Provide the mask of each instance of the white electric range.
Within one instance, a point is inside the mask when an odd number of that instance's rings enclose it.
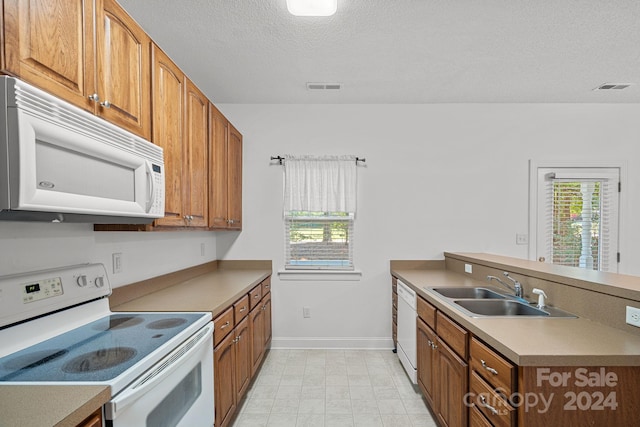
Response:
[[[213,426],[214,417],[212,333],[211,312],[130,312],[114,313],[110,311],[108,301],[111,290],[103,264],[86,264],[9,276],[0,277],[0,385],[48,384],[87,385],[105,385],[111,388],[112,400],[103,407],[104,425],[118,427],[133,426],[166,427],[187,426]]]

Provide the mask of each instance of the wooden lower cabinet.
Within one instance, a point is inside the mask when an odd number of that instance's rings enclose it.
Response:
[[[467,407],[464,403],[464,397],[468,390],[468,364],[461,358],[439,338],[437,344],[437,357],[436,380],[438,384],[436,402],[438,420],[442,426],[447,426],[451,427],[467,425]]]
[[[228,425],[236,409],[236,399],[235,384],[236,380],[235,375],[236,356],[235,351],[235,334],[229,334],[214,350],[214,387],[215,409],[215,426],[220,427]]]
[[[102,427],[102,409],[98,409],[98,410],[81,422],[77,427]]]
[[[258,305],[251,311],[249,316],[250,322],[250,333],[252,345],[251,346],[251,371],[253,376],[257,372],[262,360],[264,352],[264,318],[265,320],[264,310],[262,310],[262,305]]]
[[[252,380],[259,369],[266,348],[271,344],[271,293],[262,294],[265,283],[270,284],[270,277],[219,314],[214,320],[214,371],[215,427],[226,427],[233,421],[237,408],[244,397]],[[257,295],[263,299],[258,299],[250,305],[250,301]],[[252,305],[253,309],[248,311]]]
[[[435,345],[437,338],[435,333],[422,319],[418,318],[417,321],[417,377],[418,385],[429,405],[435,409],[435,375],[437,363],[437,349]]]

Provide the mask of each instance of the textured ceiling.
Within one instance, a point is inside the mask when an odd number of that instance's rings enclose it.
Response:
[[[578,102],[640,103],[640,0],[339,0],[337,14],[327,18],[290,16],[283,0],[118,0],[124,7],[165,51],[215,103],[375,103]],[[344,84],[341,91],[307,91],[306,82],[338,82]],[[591,91],[604,82],[636,83],[626,90]]]

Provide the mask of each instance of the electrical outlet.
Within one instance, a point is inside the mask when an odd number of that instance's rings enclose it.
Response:
[[[626,309],[626,323],[633,326],[640,327],[640,308],[630,307],[632,306],[627,306]]]
[[[303,317],[305,318],[309,318],[311,317],[310,308],[311,307],[303,307]]]
[[[465,271],[466,273],[470,273],[471,275],[472,271],[472,264],[466,264],[465,262]]]
[[[122,262],[122,253],[113,253],[112,256],[112,268],[113,274],[118,274],[122,272],[122,267],[123,269]]]
[[[528,244],[528,235],[526,234],[516,234],[516,244],[519,245],[524,245]]]

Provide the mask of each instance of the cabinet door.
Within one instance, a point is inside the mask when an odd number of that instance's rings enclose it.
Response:
[[[264,342],[264,349],[269,348],[272,336],[271,313],[271,293],[269,292],[264,296],[262,304],[262,309],[264,313],[263,324],[264,322],[264,336],[263,334]]]
[[[431,408],[435,408],[434,400],[435,398],[435,371],[437,364],[437,352],[435,345],[437,338],[435,333],[425,322],[418,318],[417,321],[417,374],[418,384]]]
[[[103,410],[99,409],[80,423],[77,427],[102,427],[102,411]]]
[[[184,139],[185,95],[186,91],[185,87],[186,83],[184,74],[169,58],[161,49],[154,45],[152,49],[152,87],[153,131],[152,142],[164,149],[165,174],[165,217],[155,221],[155,225],[164,226],[186,226],[183,211],[185,203],[183,199],[185,195],[183,188],[183,153],[185,145]]]
[[[5,72],[16,76],[83,109],[94,112],[95,104],[87,96],[95,92],[95,55],[93,46],[94,10],[92,0],[4,0],[4,24],[5,60],[2,66]]]
[[[228,207],[227,198],[228,192],[227,185],[228,179],[227,175],[228,171],[227,157],[228,121],[217,109],[213,104],[210,104],[209,128],[210,148],[210,157],[209,162],[210,170],[209,181],[211,186],[209,195],[210,199],[209,208],[209,224],[211,228],[220,229],[228,227]]]
[[[186,108],[186,133],[185,137],[186,147],[186,158],[187,176],[183,176],[187,204],[185,208],[185,213],[189,218],[187,222],[189,226],[206,227],[208,220],[208,132],[208,100],[202,93],[191,81],[187,79]]]
[[[234,345],[235,335],[230,333],[214,350],[214,376],[215,426],[220,427],[227,425],[236,409],[235,380],[235,347]]]
[[[229,130],[227,155],[229,168],[228,173],[228,206],[230,223],[229,228],[238,230],[242,228],[242,157],[243,153],[242,142],[242,135],[231,125],[229,125]]]
[[[113,0],[96,0],[96,29],[98,92],[100,99],[98,114],[111,122],[147,139],[150,138],[150,38],[134,20]]]
[[[450,427],[463,426],[467,425],[467,407],[464,403],[464,396],[467,392],[468,386],[468,364],[463,360],[441,340],[438,339],[437,346],[438,350],[437,363],[437,376],[438,386],[437,407],[437,416],[441,425]]]
[[[251,345],[249,329],[249,321],[247,316],[236,326],[235,333],[236,340],[235,349],[236,363],[235,378],[236,402],[240,402],[248,387],[251,379],[251,352],[250,354]]]
[[[261,305],[259,305],[250,312],[250,318],[251,348],[251,367],[252,377],[255,375],[262,360],[264,347],[264,312]]]

